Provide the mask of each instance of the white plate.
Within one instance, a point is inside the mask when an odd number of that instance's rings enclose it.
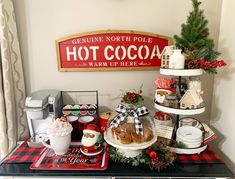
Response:
[[[168,69],[160,68],[160,74],[166,75],[179,76],[197,76],[202,75],[203,71],[202,69]]]
[[[196,142],[187,142],[181,139],[180,140],[177,136],[176,141],[179,142],[183,142],[187,147],[187,149],[192,148],[196,148],[201,146],[202,141]]]
[[[179,148],[169,147],[170,151],[173,152],[177,153],[178,154],[199,154],[204,151],[207,147],[207,145],[197,148],[193,149],[183,149]]]
[[[190,144],[201,143],[202,142],[202,138],[200,138],[197,140],[187,140],[183,138],[180,136],[176,136],[176,140],[178,141],[182,141],[182,142]]]

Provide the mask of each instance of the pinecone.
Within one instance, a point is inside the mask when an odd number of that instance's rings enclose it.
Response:
[[[207,37],[209,34],[208,29],[205,29],[201,32],[200,33],[201,37]]]
[[[200,68],[200,62],[199,64],[198,60],[186,60],[185,63],[186,61],[185,66],[185,68],[188,69],[196,69]]]
[[[196,59],[195,61],[195,55],[197,52],[197,50],[189,51],[190,50],[185,50],[184,54],[185,56],[185,68],[188,69],[197,69],[199,66],[200,65]]]

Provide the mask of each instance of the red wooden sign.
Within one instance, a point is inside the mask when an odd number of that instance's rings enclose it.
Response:
[[[108,30],[106,31],[100,31],[84,33],[56,40],[57,52],[58,63],[58,67],[59,71],[96,71],[119,70],[151,70],[159,68],[161,61],[160,56],[165,46],[171,45],[171,40],[169,37],[161,36],[151,33],[132,31]]]

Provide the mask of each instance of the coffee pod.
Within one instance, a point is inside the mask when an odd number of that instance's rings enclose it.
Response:
[[[63,114],[67,116],[68,115],[70,115],[72,107],[72,105],[67,105],[63,107],[62,112]]]
[[[72,108],[71,113],[72,115],[77,116],[79,113],[80,105],[74,105]]]
[[[87,115],[88,113],[88,105],[87,104],[83,104],[80,108],[81,111],[80,112],[81,115]]]

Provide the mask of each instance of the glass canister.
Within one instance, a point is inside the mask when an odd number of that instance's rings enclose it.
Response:
[[[153,121],[149,116],[139,117],[139,119],[142,125],[143,129],[143,135],[139,134],[136,133],[134,118],[130,116],[128,116],[126,120],[120,124],[115,128],[111,128],[111,131],[112,137],[117,143],[122,145],[129,144],[143,144],[152,140],[156,134],[155,133],[155,126]]]
[[[164,106],[172,108],[178,108],[178,102],[177,97],[174,93],[174,95],[170,95],[166,96],[165,101],[164,99],[163,106]]]

